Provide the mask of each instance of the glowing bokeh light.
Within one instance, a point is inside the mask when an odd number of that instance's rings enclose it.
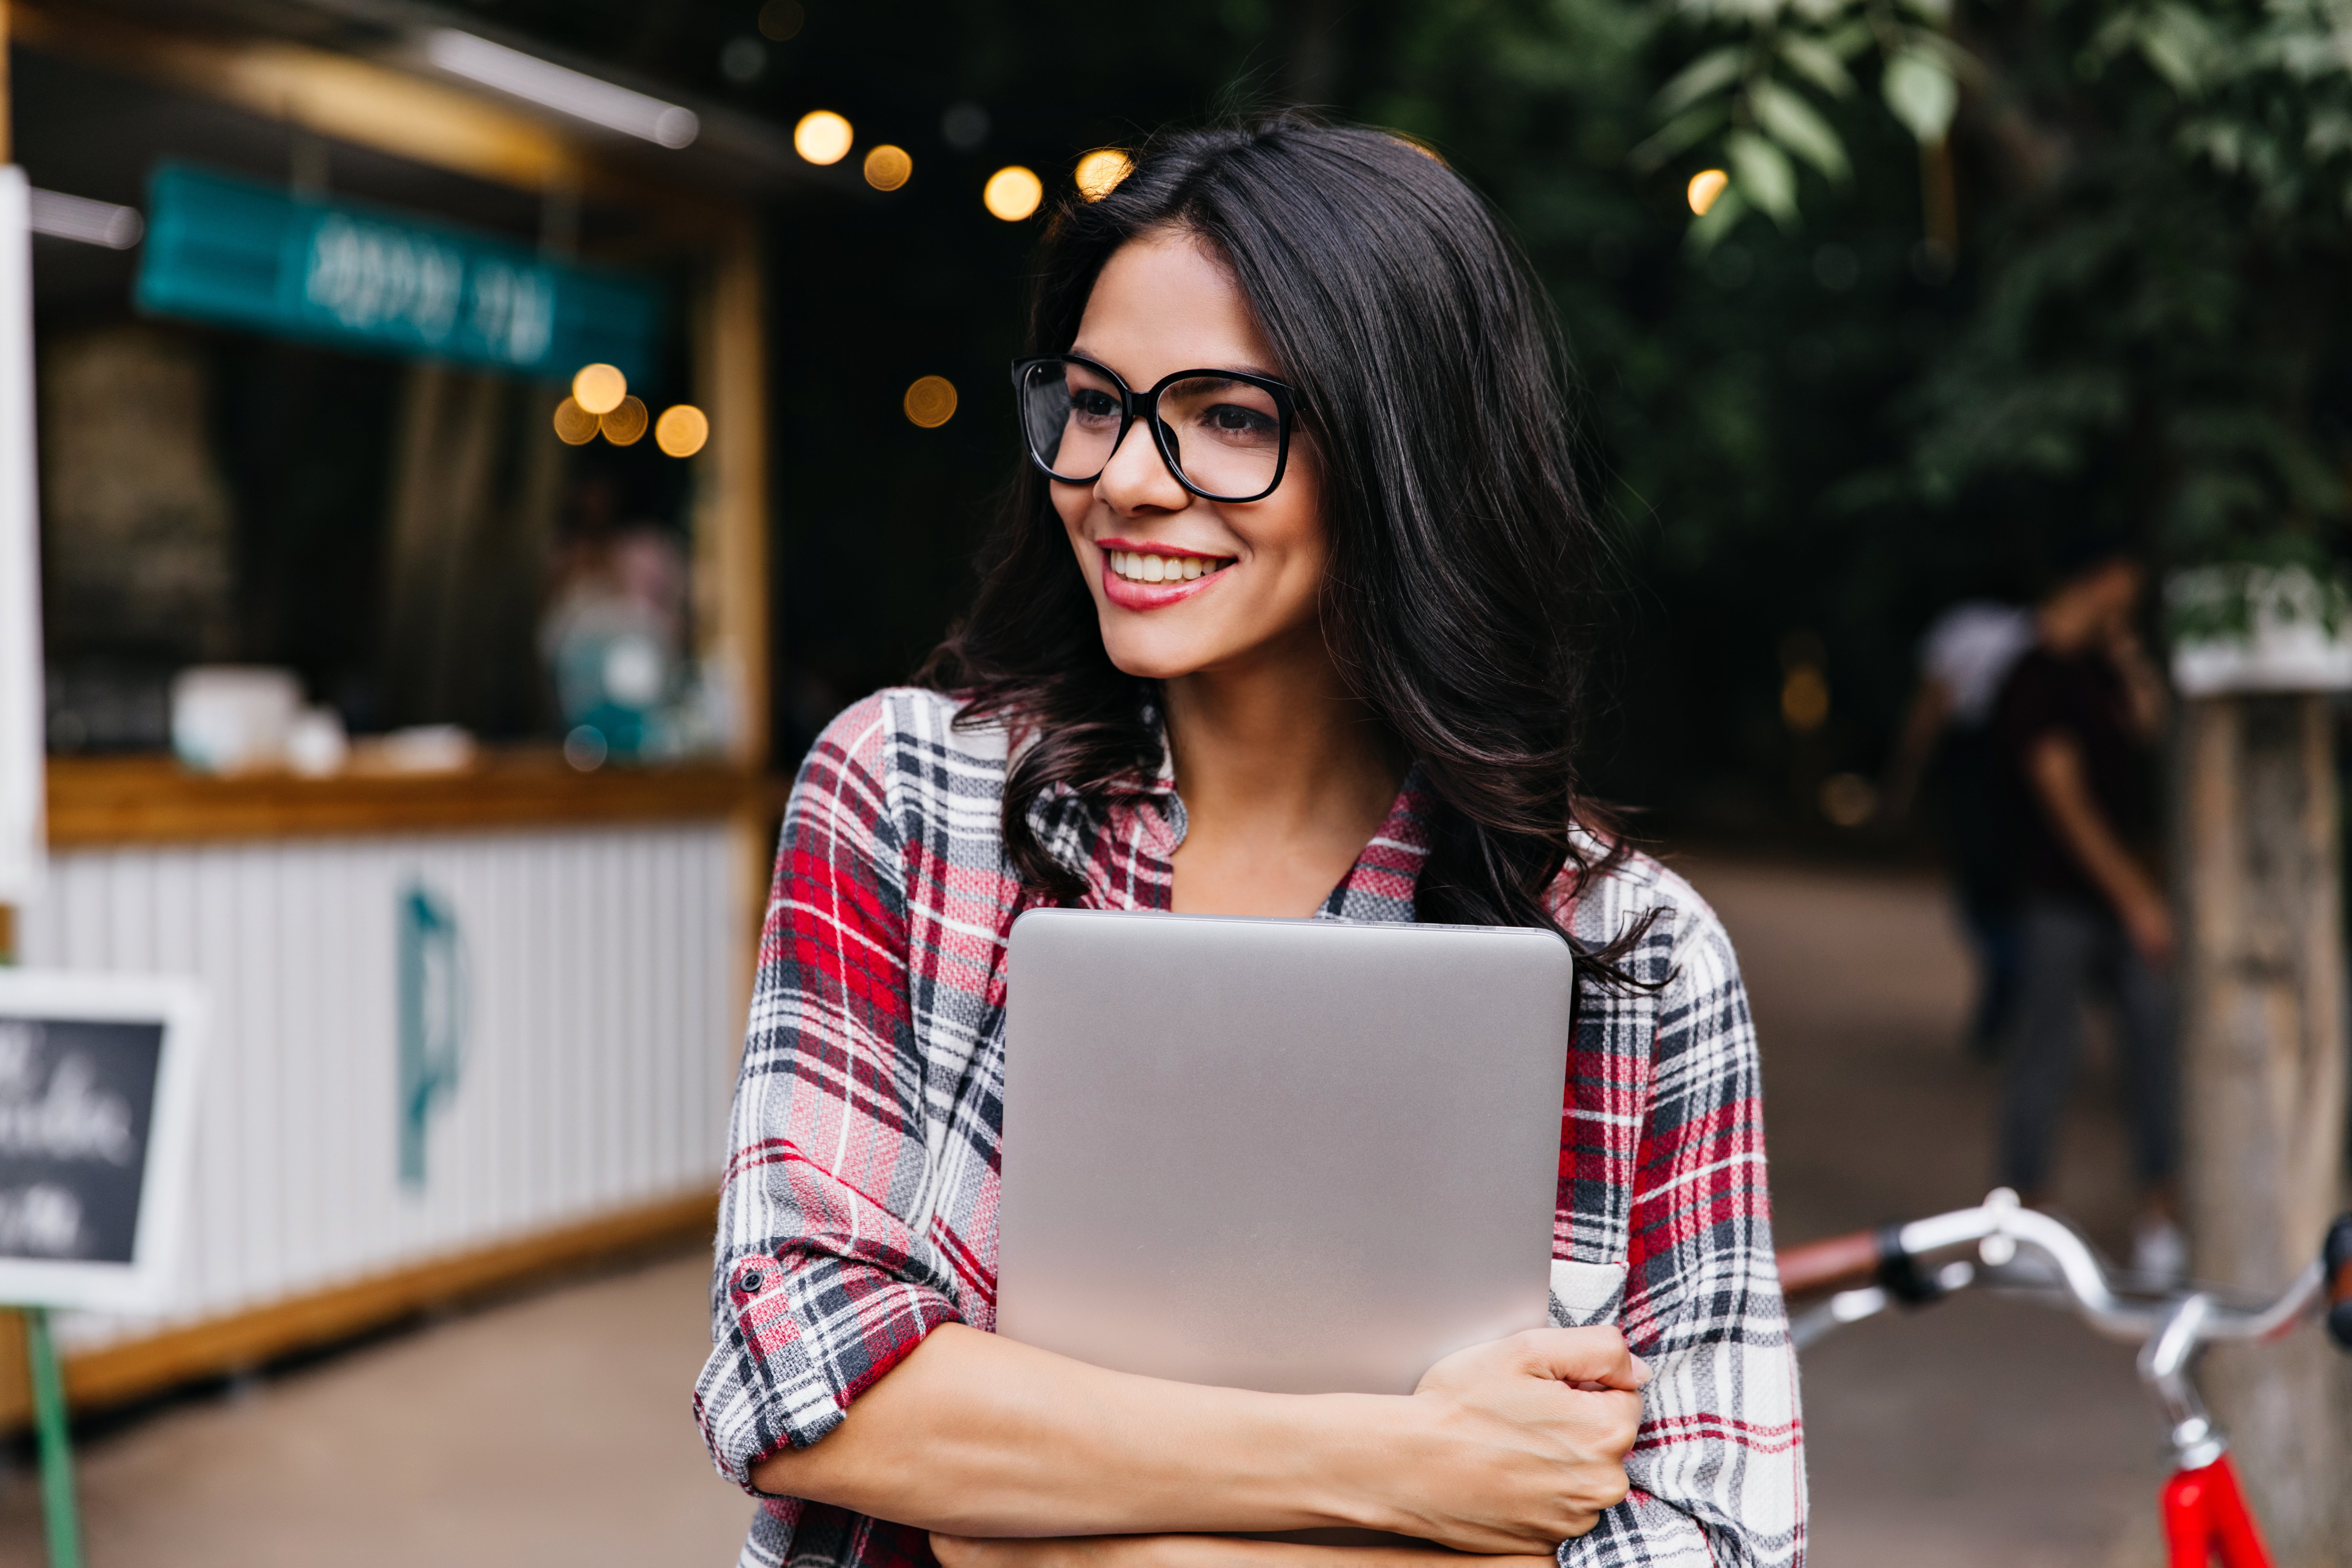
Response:
[[[1009,222],[1023,221],[1035,212],[1043,199],[1043,185],[1037,175],[1026,167],[1013,165],[998,170],[988,181],[983,192],[983,202],[988,211],[997,218]]]
[[[837,112],[820,110],[806,114],[797,122],[793,133],[793,144],[800,156],[813,164],[829,165],[838,162],[850,151],[855,137],[850,122]]]
[[[1705,216],[1728,185],[1728,175],[1722,169],[1706,169],[1694,175],[1689,182],[1686,190],[1686,200],[1695,215]]]
[[[649,424],[649,415],[644,403],[635,395],[625,396],[618,405],[600,417],[600,428],[606,440],[616,446],[625,447],[633,444],[645,435]]]
[[[863,173],[866,183],[879,191],[895,191],[906,184],[911,176],[912,162],[910,155],[902,148],[886,143],[874,147],[864,159]]]
[[[581,408],[592,416],[601,416],[620,405],[627,393],[627,384],[623,372],[609,363],[596,363],[583,367],[574,376],[572,385],[572,396]]]
[[[956,411],[958,396],[955,387],[945,377],[927,374],[911,384],[904,396],[903,405],[905,415],[913,424],[924,428],[935,428],[947,423]]]
[[[1129,155],[1120,150],[1105,148],[1087,153],[1078,160],[1075,174],[1076,184],[1081,195],[1089,202],[1100,200],[1117,187],[1133,169]]]
[[[695,405],[681,404],[666,410],[655,425],[655,439],[659,449],[670,457],[682,458],[692,457],[703,447],[709,437],[709,425],[707,416]]]
[[[583,445],[594,437],[599,428],[599,417],[583,407],[574,398],[567,397],[556,406],[552,421],[555,433],[566,445]]]

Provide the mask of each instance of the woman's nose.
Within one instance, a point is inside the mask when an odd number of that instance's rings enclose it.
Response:
[[[1146,426],[1139,421],[1130,426],[1096,482],[1097,497],[1118,512],[1131,513],[1146,510],[1179,510],[1190,503],[1192,495],[1175,479]]]

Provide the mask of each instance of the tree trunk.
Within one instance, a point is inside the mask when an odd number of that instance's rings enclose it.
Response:
[[[2338,818],[2328,699],[2315,693],[2211,696],[2185,704],[2179,827],[2187,917],[2180,962],[2186,1211],[2198,1278],[2273,1293],[2313,1258],[2343,1195],[2346,1115],[2346,1012]],[[2235,1451],[2249,1497],[2283,1568],[2352,1564],[2352,1367],[2308,1326],[2273,1345],[2218,1349],[2207,1360],[2201,1384]]]

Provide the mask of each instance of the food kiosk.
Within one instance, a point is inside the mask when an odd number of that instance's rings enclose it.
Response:
[[[37,968],[194,975],[211,997],[184,1239],[166,1309],[145,1318],[80,1316],[60,1325],[69,1394],[83,1409],[257,1366],[477,1291],[709,1227],[770,840],[764,368],[758,205],[791,171],[761,132],[615,87],[600,126],[519,89],[588,78],[518,45],[425,25],[257,31],[259,9],[0,3],[10,47],[3,109],[33,194],[48,731],[47,887],[15,914],[16,956]],[[0,1344],[0,1420],[23,1418],[22,1357]],[[590,364],[627,387],[588,395]]]

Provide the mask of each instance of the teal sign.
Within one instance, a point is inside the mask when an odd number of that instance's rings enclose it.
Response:
[[[425,1186],[427,1132],[436,1110],[455,1094],[462,1065],[467,997],[464,953],[456,917],[445,901],[421,884],[412,884],[400,893],[398,971],[399,1044],[399,1173],[403,1184],[415,1191]]]
[[[657,285],[625,274],[551,261],[526,247],[481,233],[355,204],[299,199],[266,184],[168,163],[152,175],[146,237],[135,300],[147,311],[355,349],[438,359],[566,381],[584,363],[613,363],[633,382],[650,380],[663,302]]]

